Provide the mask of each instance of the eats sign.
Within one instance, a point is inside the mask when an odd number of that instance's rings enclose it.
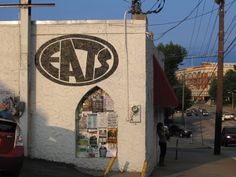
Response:
[[[55,38],[48,41],[41,46],[37,51],[35,60],[36,66],[40,73],[50,80],[59,84],[71,86],[80,86],[92,84],[96,83],[105,79],[112,75],[116,69],[118,65],[118,55],[115,49],[111,44],[104,40],[96,37],[84,35],[76,34],[72,34]]]

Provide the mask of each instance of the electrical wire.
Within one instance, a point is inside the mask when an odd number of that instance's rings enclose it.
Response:
[[[225,51],[226,52],[225,56],[226,56],[236,47],[236,43],[234,44],[235,40],[236,41],[236,36],[231,42],[230,44]],[[218,65],[217,62],[215,66],[212,70],[211,75],[209,81],[209,83],[212,79],[214,75],[216,69]],[[202,88],[202,89],[197,97],[200,97],[204,91],[207,87],[206,87]],[[232,5],[235,1],[232,1],[231,4]],[[215,24],[214,22],[213,28],[214,30],[215,26],[214,28]],[[213,29],[211,34],[211,35],[212,36],[213,32]],[[231,23],[233,22],[235,18],[234,18]],[[212,52],[214,48],[213,46],[212,50]],[[212,37],[211,38],[210,37],[210,41],[209,39],[210,42]],[[217,56],[216,54],[214,57]],[[201,81],[204,82],[204,80]],[[195,103],[197,101],[196,99]],[[230,9],[229,7],[228,10]],[[233,47],[231,47],[232,46],[233,44]],[[231,48],[230,50],[230,46]],[[187,59],[186,57],[185,59]],[[216,20],[215,21],[216,23]],[[228,28],[229,30],[229,27]],[[215,43],[214,44],[215,46]],[[207,50],[208,52],[208,49]],[[202,86],[202,83],[201,84]]]
[[[216,14],[215,18],[212,28],[210,35],[210,37],[207,43],[205,52],[203,53],[209,53],[209,52],[214,50],[214,46],[212,49],[212,50],[209,51],[210,46],[213,36],[214,32],[216,28],[215,28],[217,20],[217,16]],[[215,40],[213,45],[213,47],[216,42],[216,40]]]
[[[232,0],[234,1],[230,2],[228,9],[224,12],[227,13],[228,13],[228,12],[232,6],[234,2],[235,4],[236,0]]]
[[[207,15],[212,13],[213,12],[218,10],[218,8],[216,8],[212,10],[199,15],[194,17],[190,17],[186,19],[186,21],[193,20],[196,18],[200,18],[199,17]],[[175,21],[167,22],[164,23],[150,24],[147,26],[158,26],[169,25],[178,23],[182,21],[183,20],[179,20]],[[230,5],[228,2],[225,6],[225,7]],[[236,1],[236,0],[232,0],[235,1]]]
[[[201,52],[207,37],[210,24],[210,23],[212,20],[213,11],[215,4],[214,2],[212,6],[212,11],[210,15],[206,29],[205,35],[204,35],[202,44],[200,50],[200,54]],[[201,53],[204,54],[204,53],[205,52]]]
[[[122,0],[125,2],[130,4],[131,3],[127,0]]]
[[[234,43],[236,40],[236,35],[233,40],[231,42],[227,48],[227,49],[223,52],[228,53],[229,51],[232,51],[232,49],[230,50],[230,48]]]
[[[142,4],[147,0],[142,0],[141,4]]]
[[[161,0],[160,3],[159,0],[157,0],[157,2],[153,5],[151,9],[146,12],[143,13],[146,14],[158,13],[162,10],[165,4],[165,0]],[[152,10],[157,4],[159,2],[159,4],[155,10]]]
[[[154,4],[148,11],[152,11],[155,6],[156,6],[159,1],[160,0],[156,0],[156,2]]]
[[[166,34],[180,25],[184,22],[185,22],[187,18],[189,18],[192,14],[199,6],[202,2],[204,0],[201,0],[192,10],[186,17],[177,24],[174,26],[170,28],[166,31],[162,33],[162,35],[158,38],[153,40],[155,41],[160,39],[166,35]]]
[[[194,41],[196,41],[194,43],[196,44],[199,38],[199,35],[202,24],[202,18],[201,16],[200,20],[197,31],[197,33],[196,37]],[[202,11],[203,14],[205,8],[206,0],[204,0]]]
[[[179,55],[171,54],[167,55],[172,58],[175,58],[184,57],[184,61],[185,60],[188,59],[192,59],[193,58],[198,59],[212,57],[217,57],[217,53],[211,53],[213,54],[203,55],[190,55],[183,57],[185,56],[183,55]]]
[[[190,41],[189,47],[188,51],[190,51],[192,46],[192,42],[195,31],[196,24],[196,20],[197,18],[194,18],[194,24],[191,36]],[[193,60],[191,60],[191,66],[193,66]],[[195,17],[198,15],[198,10],[197,8],[196,15]],[[199,1],[198,0],[198,2],[199,2]]]
[[[225,51],[225,56],[227,56],[236,46],[236,44],[233,43],[236,41],[236,36],[231,42],[230,44]],[[218,65],[217,62],[211,73],[211,75],[209,81],[211,81],[215,72],[216,69]],[[203,88],[202,90],[197,97],[200,97],[204,91],[207,87]],[[230,48],[233,44],[233,46],[230,50]],[[229,30],[230,25],[228,28]],[[234,20],[235,19],[231,20],[234,21]]]
[[[236,26],[236,22],[231,29],[230,28],[234,21],[235,23],[236,15],[234,17],[231,22],[226,31],[227,36],[225,40],[224,43],[226,43],[229,37],[233,31]],[[230,31],[229,30],[230,30]],[[229,31],[229,32],[228,32]]]
[[[236,46],[236,44],[234,44],[234,45],[225,55],[225,57],[229,55]]]

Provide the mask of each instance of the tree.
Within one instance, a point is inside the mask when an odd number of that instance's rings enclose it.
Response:
[[[236,90],[236,71],[232,70],[228,70],[230,71],[227,71],[224,77],[224,82],[223,80],[224,84],[223,86],[224,90],[223,89],[224,100],[226,102],[230,102],[228,101],[232,102],[232,92],[233,94]]]
[[[175,78],[175,73],[178,69],[179,64],[183,61],[184,57],[188,54],[187,53],[186,49],[181,46],[177,44],[173,44],[171,41],[170,43],[166,45],[162,44],[162,43],[157,46],[158,49],[163,53],[165,57],[164,64],[164,69],[167,76],[171,84],[171,85],[175,85],[177,81],[176,76]]]
[[[228,99],[228,98],[232,99],[231,93],[236,91],[236,71],[234,70],[228,70],[225,74],[223,80],[223,93],[224,101],[233,101]],[[211,99],[214,100],[215,100],[216,96],[217,88],[217,82],[215,78],[214,81],[213,79],[210,85],[209,94]]]
[[[215,79],[213,79],[210,84],[210,88],[208,92],[210,96],[210,99],[215,101],[217,89],[217,80]]]
[[[181,109],[182,105],[181,100],[182,102],[182,91],[183,87],[182,83],[177,80],[175,76],[175,72],[179,69],[178,67],[180,63],[182,63],[183,60],[187,53],[186,49],[181,46],[177,44],[173,44],[171,41],[170,43],[165,45],[161,43],[157,47],[158,51],[159,50],[163,53],[165,57],[164,64],[164,70],[168,79],[174,90],[179,101],[179,106],[177,107]],[[191,99],[191,90],[189,89],[185,86],[184,99],[184,107],[185,109],[189,108],[192,104]],[[167,111],[171,114],[172,110],[168,109],[170,111]]]

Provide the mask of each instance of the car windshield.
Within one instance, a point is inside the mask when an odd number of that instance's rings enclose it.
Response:
[[[236,128],[229,128],[225,129],[225,132],[229,134],[236,134]]]

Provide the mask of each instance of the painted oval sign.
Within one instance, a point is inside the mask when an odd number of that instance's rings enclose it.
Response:
[[[111,44],[104,40],[97,37],[90,36],[86,35],[76,34],[72,34],[55,38],[48,41],[41,46],[36,53],[35,64],[40,73],[50,80],[59,84],[70,86],[80,86],[92,84],[96,83],[105,79],[112,75],[116,69],[118,65],[118,55],[115,49]]]

